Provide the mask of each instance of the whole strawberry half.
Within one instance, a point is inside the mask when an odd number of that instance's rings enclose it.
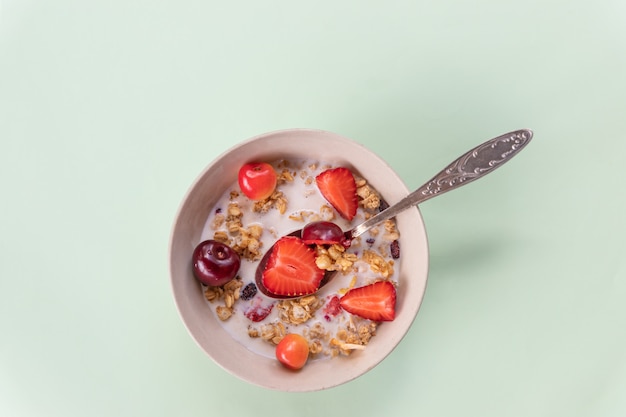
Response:
[[[320,283],[324,276],[324,271],[316,266],[316,252],[308,246],[299,238],[291,236],[285,236],[278,240],[275,244],[262,276],[262,281],[267,290],[275,295],[290,296],[301,296],[311,294],[318,290]]]
[[[339,213],[343,217],[348,220],[352,220],[356,214],[358,206],[358,198],[356,192],[356,183],[353,174],[348,168],[342,167],[329,169],[322,172],[316,177],[316,181],[318,188],[323,196]]]
[[[391,282],[385,281],[379,281],[372,284],[351,289],[340,299],[340,306],[346,311],[357,316],[374,321],[390,321],[394,320],[395,316],[396,292],[395,287]]]

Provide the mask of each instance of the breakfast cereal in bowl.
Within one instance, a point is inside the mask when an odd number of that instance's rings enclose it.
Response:
[[[188,192],[179,210],[170,241],[170,268],[173,293],[183,322],[198,345],[228,372],[254,384],[282,391],[310,391],[328,388],[347,382],[363,374],[383,360],[404,337],[416,315],[425,289],[427,273],[427,240],[420,214],[416,208],[408,210],[352,239],[345,232],[375,215],[408,194],[406,187],[386,163],[358,143],[329,132],[303,129],[293,129],[261,135],[236,146],[215,160],[200,176]]]

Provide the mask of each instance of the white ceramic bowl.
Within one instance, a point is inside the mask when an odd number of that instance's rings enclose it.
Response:
[[[201,239],[202,230],[209,214],[217,199],[236,181],[239,167],[249,161],[270,161],[282,158],[311,158],[351,168],[362,175],[391,205],[408,194],[408,189],[391,167],[375,154],[356,142],[326,131],[303,129],[292,129],[263,134],[236,145],[209,164],[193,184],[182,201],[173,226],[170,243],[170,262],[171,287],[180,316],[193,339],[223,369],[244,380],[256,385],[275,390],[300,392],[321,390],[342,384],[362,375],[381,362],[405,336],[416,316],[425,291],[428,269],[428,250],[426,232],[418,208],[410,208],[396,217],[400,238],[401,256],[395,321],[383,323],[366,349],[345,357],[310,361],[302,370],[295,372],[286,369],[275,359],[256,354],[231,337],[218,321],[204,298],[200,285],[194,278],[191,265],[191,254]]]

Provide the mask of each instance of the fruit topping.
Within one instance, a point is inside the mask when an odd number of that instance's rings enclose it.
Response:
[[[257,297],[248,308],[244,311],[244,315],[249,319],[254,322],[258,322],[266,318],[271,312],[273,308],[274,304],[263,304],[263,300],[259,297]]]
[[[301,296],[311,294],[317,291],[325,272],[316,266],[316,251],[308,246],[299,238],[292,236],[286,236],[281,238],[275,243],[262,276],[262,282],[269,292],[277,295],[292,296]]]
[[[271,196],[276,187],[277,181],[277,175],[273,167],[269,164],[265,162],[251,162],[243,165],[238,172],[238,183],[243,193],[249,198],[254,201],[264,200]]]
[[[350,313],[369,320],[376,321],[390,321],[394,320],[395,316],[396,292],[395,287],[391,282],[385,281],[378,281],[378,282],[349,290],[340,300],[340,306]]]
[[[225,284],[235,278],[240,266],[240,257],[231,247],[221,242],[213,240],[206,240],[197,245],[192,255],[193,271],[196,278],[203,284],[209,286],[220,286]]]
[[[306,364],[309,354],[309,348],[307,340],[299,334],[291,333],[284,336],[283,338],[276,347],[276,357],[279,362],[289,369],[294,370],[299,370]]]
[[[251,282],[245,286],[242,291],[240,295],[240,298],[245,301],[247,301],[253,298],[257,293],[257,288],[255,284]]]
[[[341,216],[348,220],[352,220],[356,214],[358,206],[358,200],[356,183],[353,175],[351,171],[344,167],[339,167],[324,171],[316,177],[316,181],[318,188],[323,196],[338,212]]]
[[[324,245],[341,244],[345,239],[344,233],[340,227],[332,222],[322,221],[317,221],[307,224],[302,230],[301,236],[304,243],[308,245],[315,244]]]
[[[330,322],[334,317],[338,315],[341,311],[340,301],[338,296],[334,296],[324,305],[324,318]]]
[[[390,245],[390,249],[391,255],[393,259],[398,259],[400,256],[400,248],[398,240],[393,240]]]

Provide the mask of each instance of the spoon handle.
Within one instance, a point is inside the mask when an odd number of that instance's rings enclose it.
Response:
[[[523,129],[504,134],[488,141],[472,149],[457,159],[436,175],[429,181],[403,199],[356,227],[350,231],[351,237],[355,238],[374,226],[395,216],[406,209],[419,204],[433,197],[454,189],[480,178],[502,165],[522,150],[530,141],[533,135],[532,131],[528,129]]]

